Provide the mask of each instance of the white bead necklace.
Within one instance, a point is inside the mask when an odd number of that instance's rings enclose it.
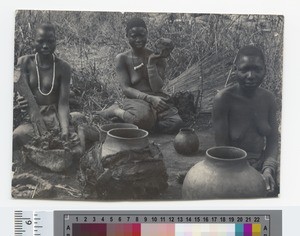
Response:
[[[38,89],[41,94],[45,96],[48,96],[53,91],[55,79],[55,70],[56,72],[55,65],[55,56],[56,55],[52,54],[53,60],[53,75],[51,88],[49,92],[47,93],[42,92],[41,90],[40,75],[38,65],[38,53],[36,53],[35,56],[36,69],[38,82]]]

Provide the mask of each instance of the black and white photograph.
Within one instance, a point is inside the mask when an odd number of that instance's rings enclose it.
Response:
[[[280,197],[280,155],[282,104],[284,15],[192,13],[115,12],[33,10],[16,10],[15,15],[14,62],[14,75],[11,80],[14,85],[13,108],[12,197],[18,199],[41,199],[91,201],[156,201],[226,199],[247,199],[274,198]]]

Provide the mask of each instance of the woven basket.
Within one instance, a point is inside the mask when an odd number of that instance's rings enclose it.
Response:
[[[36,164],[42,167],[44,167],[50,170],[55,172],[59,172],[63,171],[72,165],[73,159],[71,153],[64,150],[63,149],[45,150],[28,145],[24,145],[24,155],[30,160]]]

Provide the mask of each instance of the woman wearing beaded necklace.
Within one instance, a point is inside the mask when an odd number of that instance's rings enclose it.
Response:
[[[56,57],[54,53],[56,46],[55,27],[49,23],[42,23],[36,30],[36,35],[34,45],[36,53],[33,55],[27,55],[23,56],[18,59],[17,67],[26,75],[21,77],[21,79],[25,79],[28,84],[35,99],[40,108],[40,111],[48,131],[52,131],[56,130],[61,134],[61,139],[70,142],[74,152],[79,153],[81,152],[80,142],[76,134],[69,125],[69,96],[70,88],[71,68],[68,63]],[[14,150],[18,149],[29,141],[34,135],[34,130],[32,125],[28,120],[16,128],[13,133]]]
[[[139,18],[132,18],[127,23],[126,32],[126,36],[131,49],[116,56],[116,70],[123,92],[126,98],[121,109],[116,103],[107,109],[95,113],[107,118],[117,117],[126,122],[135,124],[140,128],[148,130],[156,130],[163,133],[172,133],[177,132],[182,125],[182,121],[178,114],[177,110],[172,104],[168,95],[162,92],[162,88],[164,83],[164,74],[166,65],[165,58],[168,57],[173,48],[172,40],[163,39],[164,43],[170,45],[155,53],[146,47],[148,31],[145,22]]]

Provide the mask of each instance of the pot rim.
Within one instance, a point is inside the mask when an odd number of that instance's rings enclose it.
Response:
[[[206,150],[206,155],[210,158],[217,160],[224,161],[237,161],[245,159],[247,156],[247,152],[244,150],[243,149],[231,146],[216,146],[212,147]],[[232,158],[228,159],[220,158],[210,155],[209,152],[210,150],[214,150],[212,149],[234,149],[239,151],[243,153],[244,155],[242,157],[238,158]]]
[[[108,136],[114,138],[120,139],[123,140],[131,140],[142,139],[148,137],[148,131],[142,129],[136,128],[138,129],[134,128],[116,128],[109,130],[107,133]],[[144,132],[144,135],[139,137],[130,138],[126,138],[118,136],[111,134],[112,130],[113,131],[116,130],[131,130],[136,131],[136,130]]]
[[[116,129],[117,127],[112,128],[108,130],[104,130],[103,127],[117,125],[122,125],[124,124],[133,126],[130,128],[139,129],[138,126],[130,123],[111,123],[109,124],[105,124],[100,126],[100,130],[101,132],[105,132],[106,133],[112,129]],[[124,128],[126,127],[121,127]],[[129,128],[128,126],[127,128]]]
[[[185,128],[179,128],[181,129],[178,131],[182,132],[186,132],[184,131],[191,132],[195,132],[194,128],[191,128],[187,127]]]

